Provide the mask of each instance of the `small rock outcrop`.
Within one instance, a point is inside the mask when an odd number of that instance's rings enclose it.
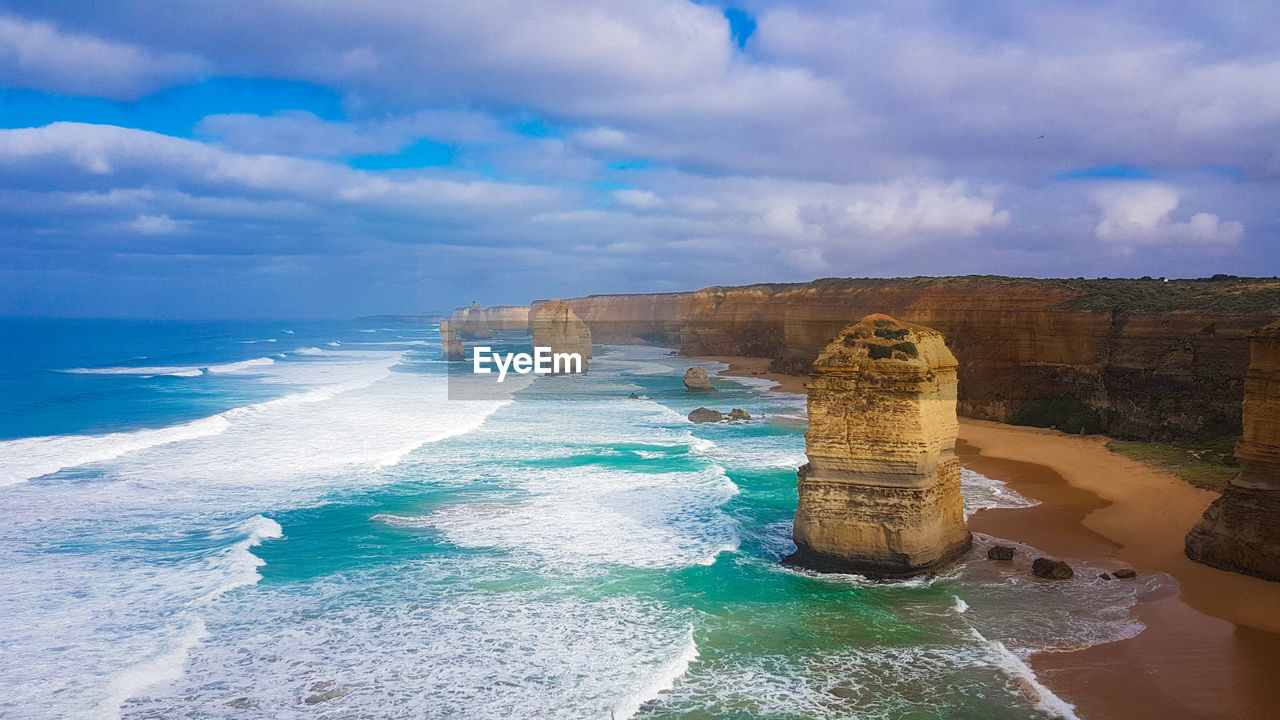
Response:
[[[1043,579],[1058,580],[1062,580],[1071,579],[1074,575],[1074,570],[1065,562],[1041,557],[1034,560],[1032,566],[1032,572],[1035,577]]]
[[[576,353],[581,356],[581,372],[586,372],[592,353],[592,337],[589,328],[573,311],[567,303],[556,300],[543,303],[531,321],[532,331],[532,344],[536,347],[550,347],[552,354]]]
[[[749,412],[739,408],[733,408],[727,416],[730,421],[748,421],[752,419],[752,417]]]
[[[439,325],[443,355],[444,359],[448,361],[457,361],[465,359],[464,349],[450,321],[442,320]]]
[[[1229,482],[1223,494],[1208,507],[1202,519],[1186,536],[1185,553],[1193,560],[1215,567],[1280,582],[1280,322],[1274,322],[1250,335],[1250,364],[1244,380],[1243,434],[1235,453],[1241,464],[1241,472]]]
[[[705,368],[695,366],[688,369],[683,376],[683,382],[688,392],[717,392],[717,390],[711,383]]]
[[[956,361],[939,332],[921,326],[901,323],[886,315],[871,315],[839,332],[815,361],[808,389],[809,428],[805,441],[809,463],[799,470],[799,500],[792,533],[797,550],[783,562],[825,571],[856,572],[875,577],[902,577],[931,571],[965,553],[972,541],[965,524],[960,487],[960,467],[954,451],[958,427],[956,415]]]
[[[1123,568],[1112,571],[1113,577],[1123,579],[1131,579],[1136,577],[1136,570],[1129,568]]]
[[[637,400],[641,399],[639,395],[633,392],[628,396],[628,399]]]
[[[1015,554],[1015,549],[1009,546],[997,545],[988,549],[987,554],[988,559],[999,561],[1012,561]]]
[[[695,423],[720,422],[724,420],[725,416],[719,411],[703,407],[699,407],[689,413],[688,419]]]

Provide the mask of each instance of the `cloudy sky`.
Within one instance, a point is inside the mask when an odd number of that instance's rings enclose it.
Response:
[[[489,305],[602,292],[647,292],[820,277],[992,273],[1040,276],[1280,275],[1280,2],[1183,2],[947,3],[926,0],[700,3],[671,0],[434,0],[430,2],[0,1],[0,314],[171,317],[329,317],[448,308],[475,299]]]

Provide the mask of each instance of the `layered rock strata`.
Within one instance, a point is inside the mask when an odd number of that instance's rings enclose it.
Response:
[[[808,393],[809,430],[806,436],[806,453],[810,462],[799,470],[799,499],[792,532],[798,550],[783,562],[825,571],[854,572],[876,577],[902,577],[931,571],[963,554],[972,543],[964,521],[960,484],[960,467],[954,451],[958,427],[956,414],[957,362],[938,331],[900,322],[886,315],[871,315],[841,330],[814,362]]]
[[[461,338],[466,339],[486,339],[492,336],[484,308],[480,306],[477,302],[473,301],[469,307],[455,309],[452,320]]]
[[[439,330],[441,337],[443,356],[446,361],[457,361],[465,359],[464,349],[450,321],[442,320],[439,325]]]
[[[581,371],[586,373],[592,353],[592,333],[586,324],[578,317],[567,303],[560,301],[550,301],[541,304],[531,322],[532,342],[535,347],[549,347],[553,355],[564,353],[578,353],[581,357]]]
[[[1278,321],[1251,334],[1251,362],[1244,381],[1243,436],[1235,449],[1242,471],[1229,482],[1222,496],[1211,504],[1200,521],[1186,537],[1186,552],[1191,559],[1212,566],[1280,582],[1280,325]]]
[[[1280,317],[1280,282],[1273,278],[1235,278],[1200,280],[1072,280],[972,276],[966,277],[873,279],[825,279],[807,283],[717,287],[682,293],[588,296],[567,301],[590,327],[597,342],[671,344],[687,355],[733,355],[772,358],[771,371],[803,375],[839,329],[871,312],[882,312],[942,331],[959,362],[959,413],[973,417],[1005,422],[1036,411],[1036,404],[1047,399],[1067,399],[1095,416],[1096,427],[1114,436],[1173,440],[1239,425],[1249,332]]]

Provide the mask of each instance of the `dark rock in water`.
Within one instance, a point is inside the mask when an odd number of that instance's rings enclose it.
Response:
[[[1098,579],[1109,580],[1113,577],[1109,574],[1104,572],[1098,575]]]
[[[688,419],[695,423],[720,422],[724,420],[724,415],[718,411],[703,407],[699,407],[689,413]]]
[[[1032,571],[1035,577],[1044,579],[1063,580],[1072,578],[1074,573],[1070,566],[1064,562],[1041,557],[1033,560]]]
[[[1016,552],[1013,547],[1000,545],[997,545],[990,548],[987,553],[987,559],[999,561],[1012,561]]]
[[[1113,571],[1112,575],[1116,578],[1128,579],[1136,577],[1136,571],[1130,568],[1124,568]]]
[[[628,397],[628,399],[640,399],[640,398],[637,394],[633,392]]]
[[[704,368],[695,366],[688,369],[683,377],[683,382],[688,392],[717,392],[716,388],[712,385]]]
[[[730,411],[727,418],[731,421],[739,421],[737,420],[747,421],[752,419],[750,413],[742,409],[735,408]]]

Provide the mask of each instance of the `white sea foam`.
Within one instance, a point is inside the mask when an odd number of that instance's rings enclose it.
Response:
[[[198,377],[204,373],[202,367],[196,366],[154,366],[150,367],[116,367],[94,368],[73,368],[60,371],[71,374],[108,375],[151,376]]]
[[[614,718],[628,720],[636,714],[646,702],[655,699],[662,693],[670,691],[678,679],[687,672],[690,665],[699,659],[699,651],[693,635],[693,628],[689,626],[686,644],[679,654],[658,668],[650,682],[643,687],[622,697],[612,708]]]
[[[534,554],[542,562],[573,571],[597,572],[602,564],[654,568],[710,565],[720,552],[737,550],[739,540],[735,523],[718,508],[739,491],[718,466],[697,472],[638,473],[591,468],[515,469],[510,476],[520,490],[533,496],[523,500],[453,505],[432,514],[427,522],[462,547],[493,547],[513,552]]]
[[[205,369],[210,373],[224,374],[242,372],[272,364],[276,361],[269,357],[261,357],[243,361],[228,363],[220,365],[209,366]]]
[[[961,491],[964,501],[964,508],[966,519],[978,510],[986,508],[1018,508],[1039,505],[1039,501],[1027,498],[1011,488],[1005,483],[965,468],[961,469]]]
[[[97,707],[94,716],[106,720],[118,720],[121,716],[121,707],[124,702],[149,687],[174,681],[181,676],[189,654],[208,634],[207,630],[202,620],[195,618],[189,621],[170,649],[157,657],[145,660],[112,675],[107,682],[107,696]]]
[[[1062,699],[1041,683],[1031,667],[1013,653],[1001,642],[989,640],[976,630],[971,628],[974,638],[986,644],[990,649],[996,664],[1009,676],[1031,704],[1055,717],[1071,720],[1079,720],[1073,705]]]
[[[182,442],[219,434],[226,431],[230,424],[224,413],[171,427],[94,435],[67,435],[24,438],[0,442],[0,487],[12,485],[68,468],[115,459],[131,453],[165,444]]]
[[[310,356],[322,355],[323,351],[317,347],[301,347],[294,350],[293,353],[297,355]]]

